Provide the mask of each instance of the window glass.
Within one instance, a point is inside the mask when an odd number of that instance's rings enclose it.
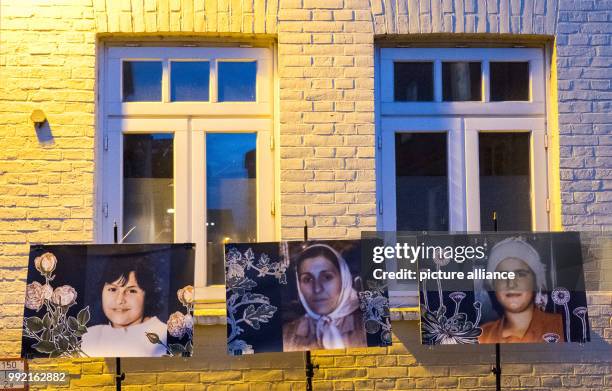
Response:
[[[256,134],[250,133],[207,133],[206,138],[206,187],[207,268],[208,284],[224,284],[224,254],[223,244],[229,242],[253,242],[257,240],[256,218],[257,214],[256,183]]]
[[[425,230],[448,231],[448,210],[447,148],[446,133],[395,133],[396,195],[396,211],[397,217],[396,226],[398,231],[416,231]]]
[[[123,164],[123,236],[128,235],[123,242],[130,243],[166,243],[173,242],[174,236],[173,153],[173,134],[134,134],[124,135]]]
[[[394,101],[433,101],[433,62],[394,62]]]
[[[193,61],[185,62],[173,61],[170,68],[171,70],[170,84],[171,90],[171,101],[209,101],[209,77],[210,69],[209,62],[205,61]]]
[[[256,77],[257,65],[256,61],[244,62],[234,62],[220,61],[218,64],[218,77],[219,81],[218,92],[218,102],[239,101],[256,101]]]
[[[529,101],[529,62],[490,62],[490,101]]]
[[[529,149],[530,137],[528,133],[479,133],[480,197],[481,223],[481,231],[493,231],[493,212],[497,212],[498,228],[501,231],[516,230],[531,231],[530,173],[530,158]]]
[[[162,63],[159,61],[123,61],[123,102],[147,101],[152,102],[161,100]]]
[[[481,101],[481,93],[482,89],[481,76],[481,62],[443,62],[442,67],[443,89],[443,101]]]

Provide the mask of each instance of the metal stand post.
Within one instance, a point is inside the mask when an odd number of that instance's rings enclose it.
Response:
[[[311,358],[311,352],[306,350],[305,355],[305,363],[306,385],[306,391],[313,391],[312,381],[314,374],[314,370],[319,368],[319,365],[313,365]],[[308,241],[308,230],[307,221],[305,221],[304,228],[304,242]]]
[[[495,374],[496,378],[496,391],[501,391],[501,376],[502,372],[501,368],[500,351],[500,344],[496,343],[495,347],[496,357],[496,362],[495,367],[491,368],[491,372]]]
[[[501,391],[501,377],[502,373],[501,364],[500,343],[496,343],[495,348],[495,366],[490,370],[496,377],[496,391]],[[498,224],[497,215],[495,211],[493,213],[493,228],[496,233],[498,230]]]
[[[121,371],[121,360],[118,356],[116,359],[116,373],[115,377],[116,385],[116,389],[117,391],[121,391],[122,387],[122,381],[125,380],[125,375],[126,374]],[[118,245],[118,229],[116,221],[115,221],[113,225],[113,235],[114,243]]]

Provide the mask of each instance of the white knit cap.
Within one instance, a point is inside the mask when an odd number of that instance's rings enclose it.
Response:
[[[510,258],[515,258],[524,261],[530,268],[533,272],[536,278],[536,291],[545,291],[547,287],[546,278],[546,267],[541,261],[540,255],[529,243],[518,237],[511,237],[503,240],[496,244],[490,251],[488,259],[487,272],[494,272],[499,264],[504,260]]]

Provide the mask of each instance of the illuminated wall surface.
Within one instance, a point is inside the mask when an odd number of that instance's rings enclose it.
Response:
[[[163,39],[196,36],[219,42],[226,38],[250,40],[277,39],[278,110],[280,167],[280,236],[284,239],[300,239],[304,220],[309,221],[311,238],[357,238],[362,230],[375,229],[377,216],[375,155],[374,50],[380,39],[393,38],[400,42],[431,39],[449,44],[458,39],[486,38],[486,43],[529,42],[546,43],[550,48],[552,83],[548,91],[549,169],[552,229],[609,231],[612,226],[612,22],[611,1],[499,0],[276,0],[126,1],[82,0],[6,0],[1,2],[0,65],[0,327],[0,356],[18,356],[29,242],[62,243],[93,241],[96,216],[96,132],[96,49],[104,40]],[[494,362],[493,346],[473,346],[430,350],[420,345],[418,324],[412,312],[395,312],[393,347],[315,352],[312,360],[321,367],[314,373],[315,390],[410,389],[490,389],[496,384],[489,365]],[[189,360],[122,360],[127,375],[124,390],[304,390],[304,356],[300,353],[270,354],[231,358],[225,355],[225,320],[209,310],[197,320],[195,357]],[[593,262],[585,277],[599,290],[589,296],[592,342],[586,346],[571,344],[563,346],[503,346],[503,388],[596,390],[612,388],[612,278],[612,260]],[[113,389],[114,361],[84,359],[71,361],[32,361],[31,369],[64,369],[81,376],[70,381],[71,387]],[[29,117],[33,109],[43,109],[49,124],[36,131]]]

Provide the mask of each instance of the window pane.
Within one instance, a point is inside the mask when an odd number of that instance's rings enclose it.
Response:
[[[210,133],[206,135],[206,176],[207,236],[207,274],[208,284],[224,284],[224,242],[253,242],[257,241],[256,218],[257,209],[256,196],[256,135],[251,133],[234,134]]]
[[[491,101],[529,101],[529,62],[490,62],[490,97]]]
[[[447,150],[446,133],[397,133],[395,137],[396,185],[396,200],[397,230],[412,231],[429,230],[448,231],[448,210]]]
[[[481,62],[445,62],[442,64],[443,84],[443,101],[480,101],[482,88],[481,85]]]
[[[395,101],[433,101],[433,62],[394,62],[394,93]]]
[[[209,62],[171,62],[171,101],[209,101]]]
[[[480,196],[481,224],[481,231],[493,231],[494,227],[492,221],[493,211],[497,212],[498,230],[502,231],[513,230],[531,231],[530,176],[529,133],[479,133]]]
[[[123,164],[123,235],[129,234],[123,242],[130,243],[166,243],[173,242],[174,236],[173,159],[173,134],[147,134],[145,135],[124,135]]]
[[[144,101],[161,101],[162,63],[157,61],[125,61],[123,64],[123,101],[127,102]]]
[[[218,101],[256,101],[256,75],[257,63],[253,61],[251,62],[218,62],[218,76],[219,80],[218,95]]]

